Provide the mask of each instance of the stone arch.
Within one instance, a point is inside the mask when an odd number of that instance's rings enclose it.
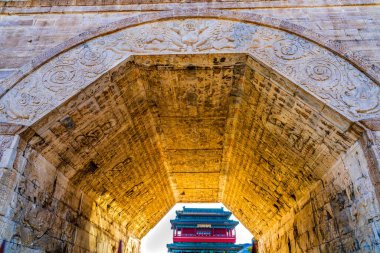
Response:
[[[379,88],[368,67],[366,74],[353,66],[359,58],[352,57],[347,49],[340,48],[300,27],[273,19],[263,21],[263,17],[239,15],[233,12],[209,11],[205,14],[200,11],[189,10],[188,12],[166,13],[156,15],[144,15],[112,24],[108,27],[83,34],[64,43],[36,59],[13,76],[4,82],[5,89],[0,100],[1,110],[1,121],[11,123],[29,125],[34,122],[98,78],[100,75],[132,55],[147,54],[202,53],[246,53],[277,71],[281,75],[289,79],[352,121],[366,120],[378,117],[380,113]],[[298,36],[282,31],[277,28],[291,30],[321,43],[317,44]],[[215,19],[217,14],[222,15],[227,14],[227,19]],[[340,57],[339,53],[344,54],[352,63]],[[336,54],[319,45],[321,44],[337,53]],[[133,23],[126,28],[126,21]],[[257,25],[253,22],[266,24],[266,26]],[[153,19],[162,20],[156,23]]]
[[[240,22],[247,22],[269,27],[285,31],[307,39],[329,50],[347,60],[356,67],[368,75],[376,84],[380,78],[378,67],[370,64],[362,57],[360,53],[353,53],[348,48],[343,46],[339,43],[328,39],[322,35],[302,26],[294,24],[288,21],[270,17],[266,17],[259,14],[252,14],[225,10],[207,9],[199,9],[164,11],[159,13],[149,14],[143,14],[111,23],[108,25],[87,31],[47,51],[43,54],[33,59],[30,63],[25,65],[9,79],[3,82],[6,90],[37,68],[62,52],[66,51],[77,45],[85,42],[93,38],[101,36],[123,29],[146,23],[164,21],[162,20],[181,18],[212,18],[232,20]]]
[[[293,83],[279,77],[277,73],[245,54],[174,55],[134,56],[118,65],[20,134],[20,146],[16,156],[15,166],[22,174],[24,163],[28,164],[24,170],[25,178],[18,184],[19,196],[15,218],[32,225],[38,238],[21,237],[17,244],[23,244],[29,240],[46,249],[69,246],[93,249],[96,240],[99,253],[106,249],[116,249],[118,239],[128,242],[127,251],[138,250],[139,240],[175,202],[203,201],[207,202],[222,201],[262,242],[262,248],[269,252],[281,252],[287,246],[310,250],[310,246],[298,242],[307,235],[330,246],[332,253],[338,249],[336,245],[327,241],[330,237],[340,241],[342,237],[351,245],[353,239],[337,236],[338,225],[331,224],[336,218],[340,224],[349,224],[347,214],[351,207],[357,224],[377,215],[374,195],[362,149],[357,143],[364,129],[330,109],[324,110],[316,98],[299,93],[292,93]],[[213,87],[223,87],[223,97],[228,99],[228,110],[216,110],[227,106],[213,106],[203,122],[197,117],[186,120],[181,114],[177,119],[171,114],[165,119],[158,116],[165,108],[162,93],[173,87],[175,78],[166,78],[171,69],[177,69],[186,77],[179,86],[179,100],[192,106],[194,81],[197,71],[210,71],[224,78],[213,81]],[[85,220],[97,233],[88,235],[80,225],[76,229],[81,237],[69,236],[63,241],[54,241],[48,248],[37,235],[44,234],[43,240],[49,239],[47,226],[39,226],[49,209],[55,210],[54,201],[66,203],[76,211],[59,211],[70,223]],[[53,193],[53,201],[44,201],[44,190]],[[26,199],[34,201],[36,195],[36,209],[22,202]],[[316,217],[306,222],[312,208],[317,208]],[[286,232],[279,238],[271,238],[272,233],[275,237],[281,226]],[[359,238],[371,238],[371,231],[366,230]],[[22,212],[24,205],[33,210],[23,217]],[[9,140],[5,139],[4,147],[14,149]],[[320,239],[314,229],[314,224],[324,237]],[[373,209],[368,215],[362,210],[367,207]],[[48,204],[43,208],[39,198]],[[109,235],[109,222],[114,228]],[[54,173],[59,175],[55,185]],[[34,217],[38,222],[29,223]],[[331,232],[325,230],[333,226]],[[198,88],[207,86],[201,83]]]
[[[352,122],[379,117],[379,88],[375,82],[349,62],[317,44],[300,37],[281,30],[255,24],[251,22],[240,22],[232,19],[217,19],[213,17],[194,18],[188,13],[179,13],[176,19],[169,19],[173,14],[164,15],[164,19],[159,22],[144,22],[144,16],[135,19],[142,24],[92,38],[94,34],[84,34],[86,42],[70,47],[70,43],[76,44],[81,37],[76,38],[61,47],[68,49],[57,52],[51,52],[55,57],[40,66],[17,82],[9,80],[10,88],[0,99],[2,113],[0,119],[4,122],[31,126],[22,135],[23,145],[42,154],[37,161],[43,164],[58,162],[53,166],[64,168],[66,162],[74,152],[63,153],[63,163],[54,157],[60,150],[53,146],[57,143],[62,143],[72,139],[60,139],[43,131],[52,126],[59,133],[71,131],[73,121],[70,117],[57,119],[61,108],[64,113],[71,108],[65,102],[73,98],[80,102],[81,95],[88,96],[99,91],[96,88],[109,80],[110,70],[115,72],[135,56],[140,57],[140,67],[151,63],[143,61],[145,55],[203,55],[212,53],[219,54],[218,61],[223,62],[223,54],[248,54],[252,65],[271,82],[284,84],[295,83],[294,87],[290,85],[286,87],[290,97],[299,93],[312,94],[310,101],[321,106],[322,114],[330,114],[331,121],[338,122],[336,127],[323,120],[321,131],[333,132],[331,139],[332,146],[328,146],[321,139],[319,148],[322,154],[330,157],[329,166],[338,159],[337,168],[325,179],[321,179],[325,171],[320,164],[327,161],[312,160],[320,170],[318,180],[337,186],[338,199],[321,203],[318,220],[330,224],[335,209],[339,210],[341,203],[352,197],[354,187],[359,188],[365,186],[372,189],[368,179],[352,183],[347,171],[340,169],[347,160],[349,169],[356,170],[356,164],[352,165],[349,156],[355,154],[362,159],[362,150],[356,143],[353,150],[348,150],[362,133],[362,129]],[[310,208],[309,202],[300,200],[294,193],[290,192],[288,202],[283,203],[280,196],[272,196],[261,186],[257,186],[252,179],[244,178],[247,188],[254,187],[257,192],[265,192],[262,199],[271,198],[270,205],[267,209],[269,216],[277,212],[287,222],[292,219],[290,212],[296,212]],[[134,236],[127,238],[126,234],[132,231],[140,238],[161,214],[157,212],[148,223],[142,212],[136,223],[128,225],[129,230],[123,225],[116,233],[122,234],[128,245],[130,251],[137,250],[139,242]],[[302,226],[302,220],[293,217],[293,224],[297,229],[288,228],[287,234],[276,240],[265,234],[265,247],[270,251],[278,252],[280,248],[292,244],[283,242],[313,231]],[[246,223],[253,214],[252,209],[258,206],[244,196],[239,196],[240,201],[244,201],[244,209],[234,210],[233,205],[235,200],[230,193],[223,201]],[[96,137],[106,138],[105,131],[117,131],[113,120],[102,122],[100,130],[84,132],[88,139],[80,137],[76,142],[93,145],[97,142]],[[300,151],[304,146],[307,154],[312,138],[289,126],[284,134],[291,140],[294,150]],[[69,175],[76,172],[70,183],[77,183],[75,176],[84,172],[89,176],[95,175],[98,165],[91,160],[86,159],[78,167],[82,166],[78,172],[64,171]],[[262,118],[264,126],[274,133],[282,132],[277,128],[284,126],[283,115],[279,114],[267,119]],[[270,172],[277,164],[261,154],[251,158],[261,170]],[[166,203],[161,198],[160,202],[169,205],[176,201],[173,188],[159,189],[162,198],[166,197]],[[258,217],[254,222],[264,228],[254,232],[261,236],[272,224],[267,223],[268,217]],[[106,194],[100,194],[105,206],[92,207],[100,213],[115,203]],[[298,171],[296,181],[301,181],[314,173],[305,165],[305,171]],[[374,205],[373,195],[356,201],[355,206]],[[219,189],[223,189],[227,176],[238,177],[223,170],[220,176]],[[16,160],[16,166],[22,167],[23,160],[28,159],[21,147]],[[145,189],[139,181],[126,192],[131,195]],[[163,166],[158,177],[165,178],[165,183],[170,184]],[[123,157],[122,166],[128,167],[132,158]],[[132,171],[126,177],[139,177],[141,171]],[[155,198],[148,199],[142,209],[150,207]],[[163,152],[161,145],[156,145],[153,150],[160,156],[159,152]],[[232,133],[226,138],[230,145],[234,137]],[[354,210],[361,215],[360,222],[366,218],[361,211]],[[65,192],[64,199],[71,198],[71,192]],[[323,193],[330,194],[330,189],[321,189]],[[192,65],[182,65],[191,71]],[[110,173],[116,173],[120,171],[112,168]],[[150,179],[151,186],[156,183],[155,179]],[[9,145],[7,141],[5,148],[14,150]],[[197,141],[192,132],[188,136]],[[346,174],[340,180],[341,170]],[[54,185],[54,180],[50,180],[46,185],[50,184]],[[153,138],[158,137],[153,128]],[[315,178],[310,178],[310,184],[315,182]],[[331,208],[330,201],[337,205]],[[315,191],[311,194],[317,195],[321,192]],[[342,221],[345,222],[346,216],[342,216]],[[302,249],[306,246],[294,246]],[[117,212],[114,208],[111,215]],[[105,94],[107,90],[99,90]],[[363,175],[368,176],[367,170]],[[315,197],[314,202],[320,201]],[[90,87],[94,83],[94,90]],[[103,189],[96,189],[101,193]],[[251,193],[249,188],[245,192]]]

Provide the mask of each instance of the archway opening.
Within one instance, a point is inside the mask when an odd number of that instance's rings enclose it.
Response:
[[[220,203],[176,203],[170,210],[144,237],[141,241],[141,253],[159,253],[168,251],[166,245],[173,242],[173,233],[171,227],[170,220],[176,217],[175,211],[180,210],[184,207],[189,208],[222,208],[227,211],[228,211],[224,205]],[[243,224],[239,223],[236,227],[236,243],[241,244],[252,243],[252,235],[247,228],[245,228]],[[239,220],[232,214],[231,219],[237,221]]]
[[[18,206],[22,209],[14,214],[19,227],[11,240],[24,247],[34,247],[48,250],[81,250],[108,252],[115,250],[119,240],[125,241],[127,252],[138,252],[141,238],[178,202],[223,202],[257,239],[261,239],[262,250],[274,252],[345,249],[349,247],[374,247],[374,241],[364,241],[357,246],[351,235],[359,228],[365,233],[355,238],[375,238],[376,234],[372,228],[378,223],[373,218],[378,216],[377,203],[373,195],[362,189],[370,187],[367,166],[362,148],[358,142],[364,129],[342,116],[286,78],[246,54],[208,54],[204,55],[176,55],[134,56],[116,66],[23,132],[16,164],[25,176],[19,183]],[[369,215],[362,208],[364,204],[373,209]]]

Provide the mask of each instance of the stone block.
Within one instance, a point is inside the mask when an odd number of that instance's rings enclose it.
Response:
[[[2,184],[0,184],[0,216],[8,216],[8,213],[12,199],[14,194],[13,190]]]
[[[2,149],[1,152],[0,164],[0,168],[6,168],[11,169],[13,168],[13,164],[16,157],[18,144],[19,142],[20,137],[18,136],[14,136],[16,137],[12,137],[11,142],[9,146],[9,148]]]
[[[9,240],[11,239],[15,232],[16,223],[9,219],[8,217],[0,216],[0,238],[4,239]]]

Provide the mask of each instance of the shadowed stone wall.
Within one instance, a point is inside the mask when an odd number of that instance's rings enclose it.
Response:
[[[265,234],[260,240],[262,252],[380,252],[380,213],[379,204],[371,181],[370,170],[361,145],[357,142],[346,154],[342,155],[340,160],[335,164],[302,200],[298,201],[296,206]]]
[[[98,205],[96,201],[80,190],[50,163],[37,152],[29,146],[34,143],[26,144],[25,140],[20,141],[18,147],[10,146],[11,141],[18,137],[7,136],[2,138],[2,147],[12,151],[15,158],[14,164],[5,168],[1,168],[0,178],[1,196],[0,204],[1,208],[0,238],[7,240],[7,252],[117,252],[119,240],[123,240],[124,252],[139,253],[139,240],[129,236],[125,226],[121,226],[121,222],[117,213],[109,211]]]

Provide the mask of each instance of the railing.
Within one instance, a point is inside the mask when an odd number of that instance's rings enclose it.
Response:
[[[173,238],[173,242],[220,242],[235,243],[236,241],[236,237],[234,236],[208,236],[186,235],[182,235],[180,236],[174,236]]]
[[[236,237],[232,235],[230,236],[229,236],[225,234],[186,234],[182,233],[181,235],[174,235],[174,237],[193,237],[198,236],[202,237],[202,236],[219,237],[234,238]]]

